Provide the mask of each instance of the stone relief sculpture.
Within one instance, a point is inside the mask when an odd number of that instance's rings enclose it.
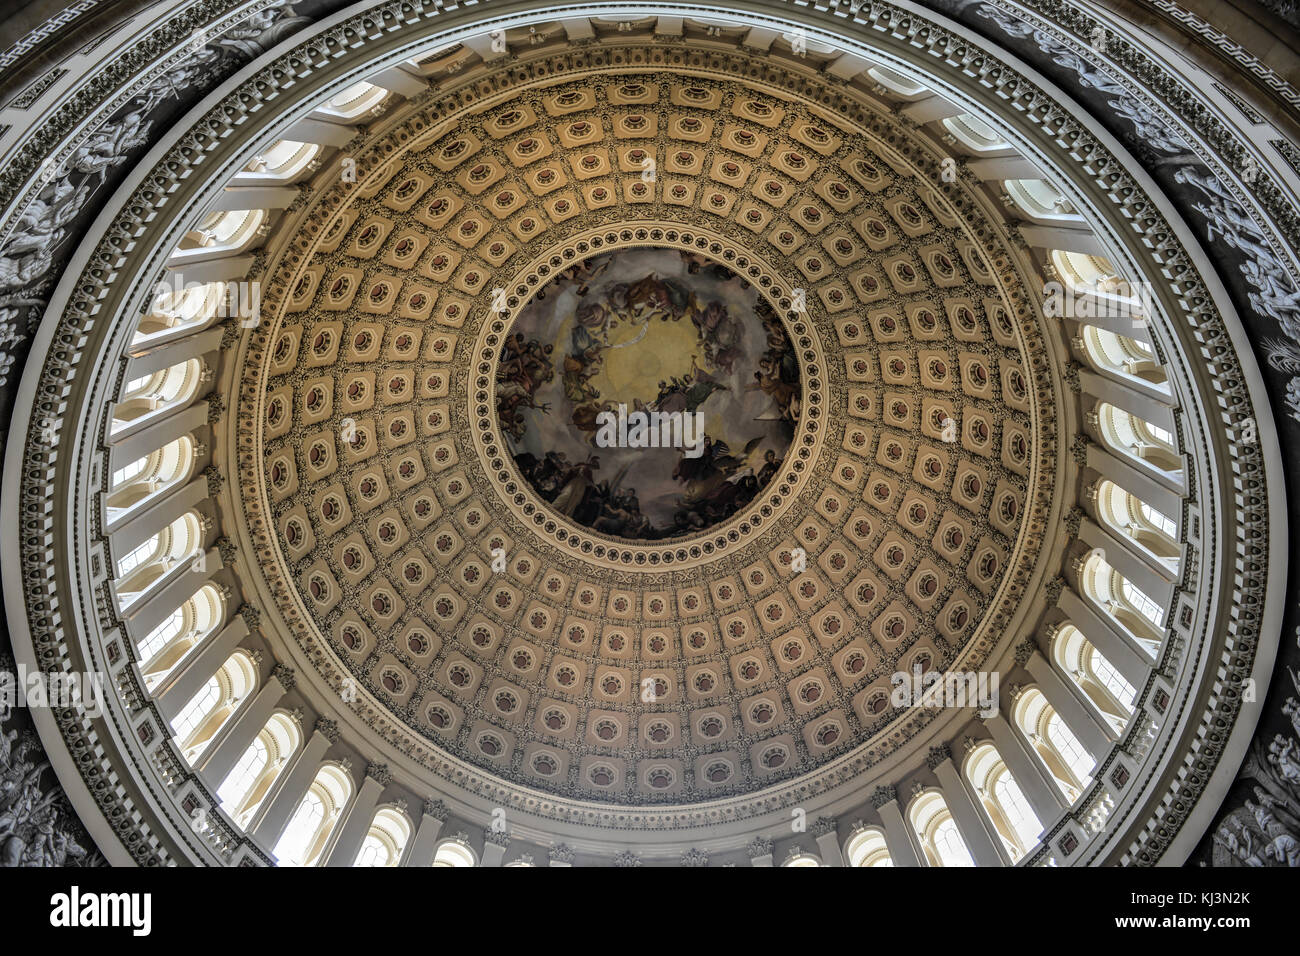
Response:
[[[1249,287],[1247,298],[1254,313],[1277,323],[1286,338],[1263,340],[1268,365],[1291,376],[1285,395],[1291,418],[1300,423],[1300,285],[1240,200],[1188,148],[1152,111],[1113,80],[1048,34],[990,4],[981,1],[975,11],[1011,37],[1030,38],[1058,64],[1078,74],[1082,85],[1116,95],[1108,104],[1133,126],[1137,139],[1161,155],[1154,158],[1155,165],[1173,168],[1173,182],[1192,187],[1204,197],[1189,206],[1201,218],[1206,240],[1224,244],[1244,257],[1239,269]],[[1288,697],[1281,712],[1290,719],[1292,735],[1277,734],[1265,750],[1259,733],[1237,779],[1239,788],[1244,781],[1253,783],[1254,798],[1221,816],[1213,832],[1213,865],[1300,866],[1300,699]],[[1300,693],[1300,674],[1289,669],[1292,680]]]
[[[152,118],[168,99],[177,99],[211,87],[246,62],[269,49],[310,21],[283,0],[278,0],[225,33],[197,47],[185,59],[149,84],[111,119],[84,139],[65,163],[45,165],[38,174],[38,191],[18,218],[14,230],[0,244],[0,388],[10,383],[57,274],[56,262],[62,258],[66,227],[86,209],[95,195],[106,186],[111,171],[129,161],[150,142],[158,120]]]
[[[22,346],[44,303],[40,283],[57,278],[56,250],[64,241],[66,228],[106,183],[111,172],[147,142],[156,121],[149,118],[164,100],[178,97],[233,58],[252,56],[273,45],[307,19],[294,16],[291,6],[264,11],[210,45],[201,47],[194,57],[156,80],[129,108],[83,143],[40,192],[19,221],[25,231],[13,233],[0,247],[0,387],[10,379],[14,359],[9,346]],[[1117,96],[1109,104],[1132,123],[1152,146],[1173,154],[1167,161],[1178,165],[1179,181],[1199,189],[1207,198],[1193,207],[1206,219],[1208,238],[1219,238],[1252,259],[1240,268],[1255,289],[1250,301],[1257,312],[1277,320],[1291,341],[1270,344],[1270,364],[1293,375],[1290,391],[1295,418],[1300,419],[1300,328],[1294,321],[1300,293],[1277,257],[1261,267],[1268,240],[1219,182],[1192,158],[1185,144],[1121,86],[1090,67],[1070,50],[1061,46],[1053,61],[1079,73],[1082,84]],[[85,850],[89,843],[58,829],[60,796],[40,793],[40,779],[49,771],[33,733],[9,728],[12,711],[0,709],[0,861],[7,865],[90,865],[99,855]],[[1296,785],[1300,778],[1296,738],[1278,735],[1260,759],[1261,785],[1235,825],[1226,820],[1218,833],[1235,858],[1249,865],[1296,865]],[[1290,697],[1287,711],[1295,725],[1300,703]]]
[[[0,867],[100,866],[106,863],[82,831],[50,769],[34,730],[16,727],[14,699],[14,672],[7,662],[0,666]]]
[[[205,92],[249,60],[273,46],[312,20],[299,14],[284,0],[278,0],[228,31],[206,42],[178,65],[155,79],[105,124],[91,131],[64,163],[49,161],[36,173],[36,191],[0,244],[0,388],[13,387],[31,336],[60,273],[72,224],[110,184],[110,175],[140,153],[156,135],[157,119],[168,101]],[[44,757],[37,735],[8,702],[13,694],[0,695],[0,866],[94,866],[106,864],[76,820]],[[0,662],[0,688],[13,681],[12,667]],[[0,427],[0,442],[7,429],[7,417]]]
[[[1108,104],[1133,125],[1136,137],[1155,150],[1170,154],[1157,160],[1163,166],[1174,166],[1173,181],[1195,188],[1205,199],[1190,206],[1201,216],[1207,241],[1221,241],[1247,259],[1239,268],[1253,290],[1248,297],[1254,311],[1277,322],[1291,342],[1271,344],[1267,355],[1270,366],[1293,375],[1287,390],[1293,418],[1300,422],[1300,287],[1237,197],[1189,152],[1184,141],[1169,130],[1150,108],[1136,99],[1123,86],[1086,61],[1050,35],[989,4],[981,3],[977,9],[979,15],[993,21],[1008,36],[1031,39],[1058,64],[1078,74],[1082,85],[1116,95]]]
[[[1300,699],[1289,695],[1282,707],[1282,714],[1290,720],[1290,734],[1277,733],[1265,748],[1262,734],[1257,737],[1238,778],[1252,783],[1253,797],[1221,819],[1214,831],[1212,861],[1215,866],[1300,867],[1300,713]],[[1300,672],[1286,668],[1296,691],[1300,694]],[[1300,646],[1299,629],[1295,638]]]

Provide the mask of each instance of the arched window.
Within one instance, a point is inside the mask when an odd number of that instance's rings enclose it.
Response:
[[[845,856],[851,867],[892,867],[893,863],[887,847],[884,835],[879,829],[873,828],[861,829],[851,837],[845,849]]]
[[[227,285],[221,282],[195,283],[180,287],[162,282],[159,287],[149,311],[140,321],[132,345],[138,348],[152,345],[164,337],[168,338],[200,328],[216,317],[227,294]]]
[[[297,723],[290,715],[280,712],[271,716],[263,729],[244,753],[218,789],[217,796],[222,807],[240,828],[246,828],[274,783],[301,741],[301,733]]]
[[[1066,287],[1077,293],[1090,292],[1106,295],[1114,295],[1128,291],[1129,282],[1118,274],[1112,262],[1105,257],[1057,249],[1050,252],[1049,257],[1050,264]]]
[[[202,376],[202,363],[197,359],[190,359],[160,371],[131,380],[126,384],[118,401],[113,407],[111,429],[117,432],[151,417],[155,417],[168,410],[188,405],[198,389]]]
[[[120,606],[125,608],[163,577],[179,562],[191,558],[201,546],[201,525],[196,511],[180,517],[120,558],[117,563],[118,576],[115,585]]]
[[[249,245],[266,218],[267,212],[261,209],[215,211],[204,218],[196,228],[187,233],[169,262],[175,267],[179,263],[198,258],[211,258],[206,255],[200,257],[193,254],[197,252],[210,253],[220,251],[238,252]]]
[[[1131,609],[1135,610],[1157,627],[1162,625],[1165,614],[1164,609],[1134,585],[1120,576],[1115,571],[1115,577],[1119,580],[1121,596]]]
[[[1131,714],[1136,696],[1136,690],[1110,663],[1097,648],[1091,646],[1085,658],[1085,670],[1095,682],[1106,688],[1119,705]]]
[[[196,458],[193,440],[188,436],[183,436],[168,443],[158,450],[119,467],[110,475],[110,488],[106,503],[109,522],[114,523],[130,512],[141,510],[145,502],[154,500],[168,489],[186,480],[189,476]]]
[[[149,466],[150,456],[143,456],[114,471],[110,477],[110,488],[118,488],[127,484],[144,473]]]
[[[1173,437],[1171,433],[1109,403],[1099,402],[1096,411],[1098,431],[1104,443],[1118,453],[1171,476],[1180,477],[1182,472],[1182,460],[1175,447]]]
[[[1122,627],[1151,658],[1155,658],[1163,641],[1165,610],[1111,567],[1098,551],[1088,557],[1080,574],[1080,581],[1084,595],[1089,598]]]
[[[408,840],[411,834],[411,827],[404,814],[393,808],[382,808],[377,811],[353,865],[357,867],[395,867],[399,865]]]
[[[1167,373],[1157,360],[1154,350],[1147,342],[1093,325],[1083,325],[1080,330],[1080,336],[1086,353],[1098,371],[1120,381],[1135,381],[1169,391]]]
[[[1044,179],[1013,179],[1004,181],[1003,186],[1007,194],[1016,206],[1030,218],[1041,221],[1084,221],[1075,208],[1057,188]]]
[[[221,699],[221,684],[217,677],[213,675],[204,686],[185,706],[172,722],[174,737],[179,741],[188,738],[205,718],[214,710]]]
[[[340,819],[343,811],[354,791],[351,777],[335,764],[327,764],[320,769],[274,848],[274,855],[281,866],[313,866],[320,863],[326,846]]]
[[[1009,148],[1009,143],[991,126],[971,113],[965,113],[960,115],[943,119],[940,124],[960,142],[968,148],[976,152],[987,152]]]
[[[1022,733],[1069,801],[1073,803],[1091,782],[1091,775],[1096,762],[1087,752],[1074,734],[1047,701],[1046,697],[1035,687],[1022,693],[1014,708],[1015,725]]]
[[[876,83],[897,94],[907,97],[915,96],[927,92],[927,88],[921,84],[893,70],[877,65],[868,68],[867,72]]]
[[[909,819],[923,849],[928,865],[939,867],[973,867],[974,862],[941,793],[934,791],[927,791],[915,798],[909,810]]]
[[[439,867],[473,867],[478,865],[473,849],[459,839],[451,839],[444,842],[438,846],[432,866]]]
[[[1077,627],[1066,623],[1058,631],[1053,640],[1052,652],[1058,666],[1092,701],[1117,731],[1122,731],[1133,713],[1136,690],[1084,636]]]
[[[172,721],[173,738],[185,759],[193,765],[212,740],[237,711],[241,702],[248,698],[257,687],[257,670],[248,654],[241,650],[231,655],[214,676],[185,706]]]
[[[233,816],[269,764],[271,749],[265,734],[259,734],[221,785],[217,795],[223,808]]]
[[[1089,781],[1095,762],[1074,734],[1057,713],[1053,712],[1046,722],[1046,738],[1051,745],[1066,761],[1075,777],[1083,781]]]
[[[355,119],[370,110],[378,106],[388,98],[388,91],[363,81],[348,88],[328,101],[325,107],[321,108],[318,112],[347,120]]]
[[[799,848],[792,848],[790,854],[787,858],[781,865],[784,867],[821,867],[822,863],[818,857]]]
[[[279,140],[268,149],[254,157],[247,165],[239,178],[241,180],[270,180],[278,182],[285,182],[292,179],[300,172],[319,154],[321,147],[317,145],[290,140]]]
[[[1172,570],[1177,570],[1182,550],[1176,538],[1176,526],[1174,521],[1156,510],[1113,482],[1103,479],[1096,485],[1096,499],[1098,515],[1106,526],[1118,535],[1131,541],[1142,551]]]
[[[138,657],[147,686],[152,690],[208,635],[224,621],[225,602],[217,588],[206,583],[138,644]]]
[[[973,749],[965,762],[966,775],[979,797],[981,805],[1014,861],[1028,853],[1037,842],[1042,829],[1042,825],[994,745],[987,743]]]

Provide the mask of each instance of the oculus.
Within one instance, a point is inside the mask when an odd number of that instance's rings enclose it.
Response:
[[[612,537],[639,540],[680,537],[715,526],[750,504],[781,468],[797,426],[801,404],[800,370],[794,349],[772,305],[749,282],[724,265],[689,251],[638,247],[601,254],[578,262],[552,278],[519,313],[500,351],[495,387],[497,419],[520,473],[553,509],[579,524]]]

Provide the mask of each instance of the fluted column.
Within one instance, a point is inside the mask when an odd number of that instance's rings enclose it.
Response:
[[[238,211],[264,209],[269,210],[278,210],[286,208],[292,204],[301,192],[296,186],[274,185],[259,185],[257,186],[228,186],[216,197],[208,208],[208,212]]]
[[[219,787],[261,730],[284,696],[293,685],[293,670],[278,664],[270,677],[244,709],[231,722],[230,728],[202,758],[196,768],[213,787]]]
[[[1027,749],[1021,738],[1016,734],[1001,713],[984,720],[1000,756],[1033,809],[1040,823],[1048,828],[1067,806],[1062,793]]]
[[[1028,659],[1025,666],[1050,704],[1096,762],[1100,762],[1116,738],[1113,730],[1087,708],[1039,651],[1035,650]]]
[[[448,809],[443,801],[431,799],[425,801],[421,820],[409,852],[404,857],[402,865],[410,867],[427,867],[432,864],[440,833],[448,817]]]
[[[315,118],[306,118],[297,122],[284,134],[284,138],[299,142],[306,142],[328,147],[342,147],[348,144],[357,133],[355,127],[341,123]]]
[[[245,617],[237,615],[214,637],[209,639],[195,652],[182,661],[173,673],[169,675],[154,696],[155,701],[165,719],[169,722],[174,719],[227,660],[249,632]]]
[[[254,262],[254,256],[250,254],[238,254],[225,248],[214,251],[198,249],[184,251],[173,255],[167,264],[168,271],[181,276],[186,283],[201,283],[245,280]]]
[[[328,718],[317,719],[314,731],[304,747],[296,753],[281,785],[254,825],[252,833],[267,848],[274,847],[315,779],[323,757],[339,734],[336,723]]]
[[[372,824],[380,798],[389,780],[389,772],[386,765],[369,764],[366,769],[365,776],[360,789],[351,804],[341,825],[338,838],[329,852],[325,865],[329,867],[352,867]]]
[[[1103,329],[1149,344],[1153,341],[1147,323],[1134,321],[1138,317],[1135,310],[1117,308],[1114,299],[1087,289],[1081,289],[1074,292],[1076,322]]]
[[[975,863],[980,866],[1002,866],[1011,864],[1009,855],[989,823],[985,812],[977,804],[968,786],[954,765],[948,746],[932,748],[927,763],[938,779],[948,809]]]
[[[896,789],[891,786],[881,786],[876,789],[872,799],[883,824],[886,844],[894,867],[917,867],[922,865],[923,856],[912,828],[905,820],[896,799]]]
[[[368,81],[374,85],[408,98],[417,97],[429,89],[428,81],[400,67],[394,66],[369,77]]]

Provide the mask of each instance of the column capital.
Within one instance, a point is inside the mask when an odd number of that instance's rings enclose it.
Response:
[[[376,781],[381,787],[386,786],[391,782],[391,773],[387,764],[381,763],[368,763],[365,769],[365,776]]]
[[[1086,464],[1087,459],[1088,449],[1091,444],[1091,440],[1086,434],[1079,434],[1074,437],[1070,447],[1070,452],[1077,466],[1082,467]]]
[[[940,744],[930,748],[926,761],[927,768],[933,771],[940,765],[946,761],[951,761],[952,755],[950,747],[946,744]]]
[[[296,681],[295,673],[293,669],[282,663],[277,663],[272,671],[272,677],[279,681],[279,682],[286,692],[290,691],[295,687]]]
[[[826,816],[822,816],[817,818],[810,827],[810,831],[815,837],[837,832],[837,821],[833,818]]]
[[[261,618],[261,613],[258,608],[245,602],[240,607],[238,612],[246,625],[250,630],[259,626]]]
[[[567,865],[571,866],[575,857],[575,851],[565,844],[561,843],[553,846],[548,850],[548,859],[553,863]]]
[[[1057,605],[1059,601],[1061,594],[1065,588],[1067,583],[1064,577],[1060,575],[1056,575],[1043,584],[1043,588],[1048,604],[1049,608]]]
[[[332,744],[337,743],[341,735],[336,721],[330,718],[324,717],[320,717],[315,722],[314,729],[324,737]]]
[[[1038,648],[1032,636],[1028,636],[1015,647],[1014,657],[1016,664],[1021,667],[1025,667],[1028,662]]]
[[[203,477],[207,480],[209,497],[214,497],[219,494],[224,483],[224,477],[216,467],[212,465],[208,465],[202,472]]]
[[[886,804],[897,800],[897,788],[892,785],[879,785],[873,792],[870,799],[874,807],[878,809]]]
[[[680,865],[684,867],[708,867],[708,855],[702,851],[692,848],[682,854],[681,858]]]
[[[757,836],[750,841],[746,848],[748,856],[752,859],[757,857],[770,856],[773,851],[773,841],[767,837]]]

